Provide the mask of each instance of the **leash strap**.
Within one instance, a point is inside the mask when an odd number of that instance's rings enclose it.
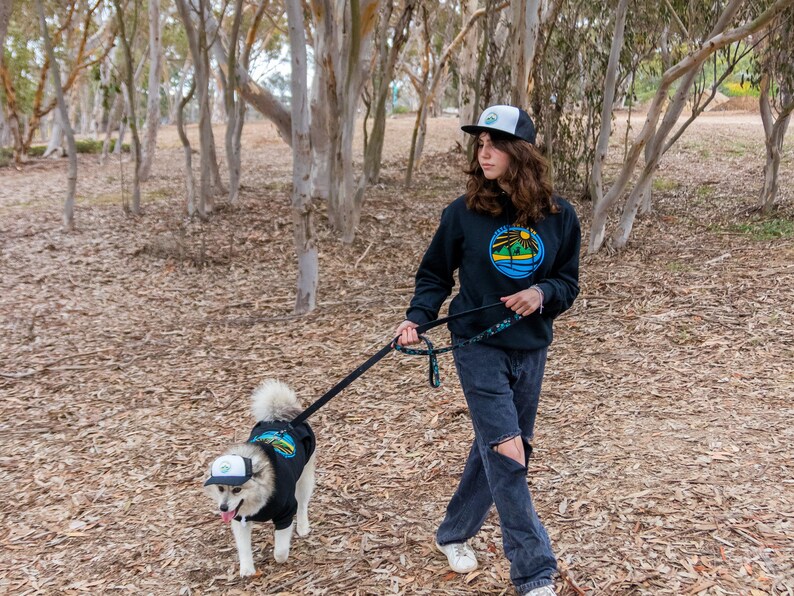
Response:
[[[394,349],[402,353],[410,355],[425,355],[429,356],[429,382],[432,387],[437,388],[441,385],[437,356],[438,354],[442,354],[480,341],[488,338],[504,330],[521,319],[522,315],[515,314],[475,336],[461,342],[439,349],[435,349],[431,341],[423,335],[419,338],[424,341],[427,346],[427,350],[407,348],[394,343]]]
[[[335,385],[328,391],[291,421],[288,426],[283,432],[287,432],[305,421],[313,414],[347,387],[397,346],[396,337],[367,360]],[[492,304],[461,312],[420,325],[416,329],[419,335],[431,329],[459,318],[478,312],[490,309],[502,305],[501,301]],[[432,349],[432,343],[429,348]]]

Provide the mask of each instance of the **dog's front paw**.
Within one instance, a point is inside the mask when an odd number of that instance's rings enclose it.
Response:
[[[260,575],[259,574],[253,565],[240,565],[240,577],[248,577]]]
[[[281,563],[285,563],[288,559],[289,554],[289,550],[287,549],[285,550],[274,550],[274,558],[276,562]]]
[[[310,533],[311,529],[308,520],[298,520],[296,527],[297,534],[301,537],[305,537]]]

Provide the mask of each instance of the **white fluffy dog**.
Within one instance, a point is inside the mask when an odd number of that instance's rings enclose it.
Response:
[[[216,503],[222,520],[231,524],[239,556],[241,577],[257,574],[254,564],[251,542],[252,522],[273,521],[275,526],[274,559],[281,564],[288,559],[293,527],[293,518],[297,516],[297,532],[300,537],[309,534],[308,505],[315,483],[315,437],[309,425],[304,422],[293,428],[288,424],[302,411],[296,395],[287,385],[275,380],[270,380],[263,383],[252,395],[252,412],[257,422],[250,435],[248,442],[234,445],[212,463],[204,490]]]

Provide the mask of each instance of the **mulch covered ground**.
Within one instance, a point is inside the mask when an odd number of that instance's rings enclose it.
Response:
[[[443,387],[428,387],[424,360],[392,353],[311,419],[320,443],[318,484],[310,512],[312,534],[295,540],[287,565],[272,561],[272,528],[259,525],[254,534],[258,579],[239,579],[233,540],[201,490],[208,464],[229,442],[246,438],[251,425],[247,398],[261,380],[274,376],[291,384],[308,404],[389,340],[412,293],[412,276],[443,206],[461,190],[461,155],[451,152],[456,121],[431,121],[428,155],[410,192],[400,186],[411,120],[391,120],[383,184],[368,191],[360,230],[352,246],[341,245],[320,221],[321,284],[317,311],[300,319],[291,314],[296,276],[289,205],[289,163],[285,147],[263,123],[247,127],[243,203],[203,223],[182,218],[181,151],[165,132],[153,179],[144,186],[144,216],[133,220],[120,213],[119,162],[100,168],[92,157],[81,157],[77,232],[61,233],[58,203],[65,187],[66,162],[40,162],[0,172],[0,482],[5,489],[0,505],[0,592],[12,594],[64,593],[237,594],[511,594],[496,514],[474,541],[481,569],[461,578],[432,547],[435,527],[456,484],[471,440],[470,423],[449,356],[441,358]],[[794,286],[794,161],[789,140],[781,174],[781,207],[767,219],[750,213],[761,179],[763,144],[757,116],[705,115],[666,157],[659,173],[654,214],[639,219],[630,247],[617,255],[600,254],[582,259],[582,292],[573,309],[558,320],[546,375],[529,484],[560,561],[559,594],[794,594]],[[590,205],[574,202],[587,231]]]

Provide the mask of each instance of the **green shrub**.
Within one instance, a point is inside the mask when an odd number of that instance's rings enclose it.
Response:
[[[103,145],[103,141],[87,139],[76,140],[76,149],[78,154],[97,154],[101,153]],[[0,167],[8,166],[13,160],[13,149],[9,147],[0,147]],[[29,148],[28,157],[41,157],[46,149],[46,145],[34,145]],[[130,145],[125,142],[122,146],[122,151],[126,153],[130,153]],[[116,139],[111,139],[109,146],[109,151],[112,152],[115,147]]]

